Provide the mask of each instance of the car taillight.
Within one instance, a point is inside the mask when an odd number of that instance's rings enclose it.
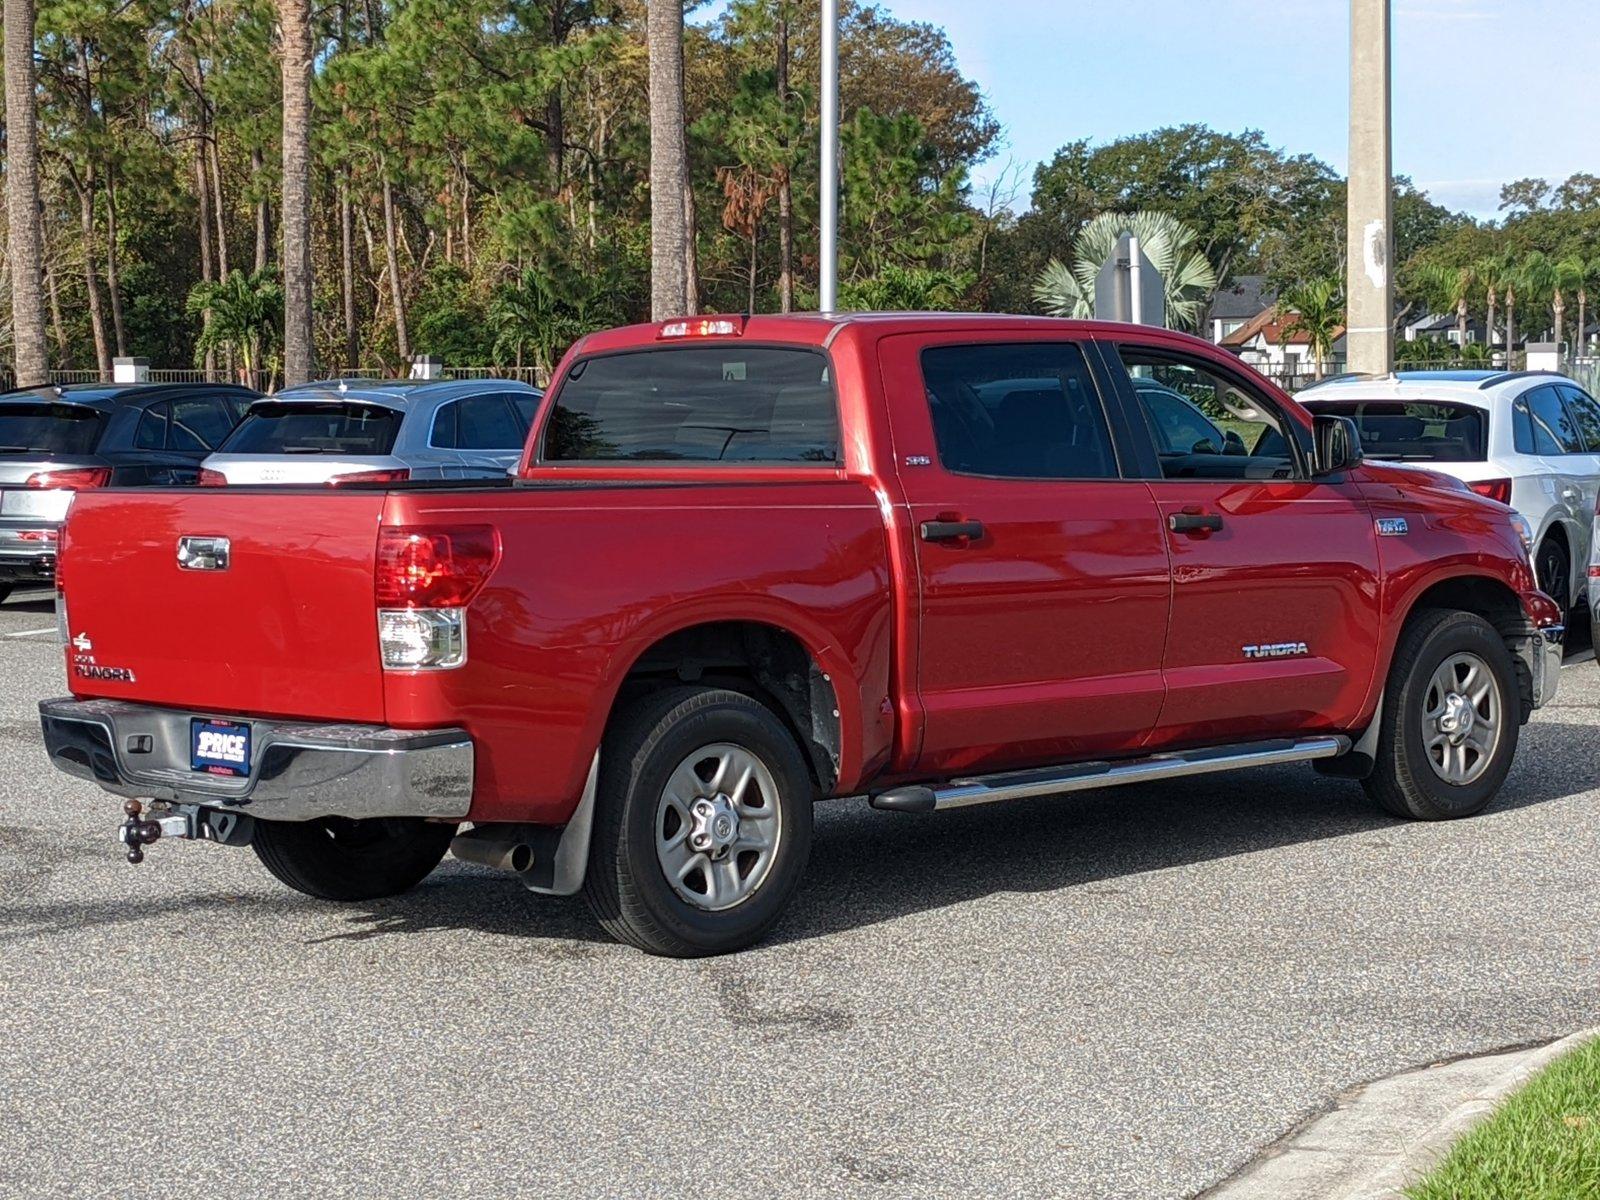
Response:
[[[33,543],[56,543],[59,539],[59,532],[52,530],[24,530],[16,534],[17,539],[22,542]]]
[[[1512,480],[1507,478],[1473,481],[1468,484],[1471,491],[1477,494],[1504,504],[1510,504],[1512,489]]]
[[[197,481],[199,487],[221,487],[228,486],[228,478],[223,472],[209,468],[200,468]]]
[[[109,468],[66,468],[36,473],[26,478],[25,487],[32,489],[63,490],[83,490],[103,487],[109,484],[112,472]]]
[[[381,530],[377,553],[375,590],[380,647],[385,670],[445,669],[461,666],[466,660],[466,608],[498,564],[502,544],[493,526],[389,527]]]
[[[403,482],[409,480],[410,474],[409,468],[398,468],[348,473],[334,477],[328,481],[328,486],[337,487],[353,484]]]

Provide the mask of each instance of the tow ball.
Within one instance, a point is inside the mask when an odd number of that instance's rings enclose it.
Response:
[[[126,857],[129,864],[138,865],[144,860],[144,846],[154,843],[163,835],[160,821],[142,819],[143,805],[139,799],[128,799],[123,807],[126,818],[119,831],[119,841],[127,847]]]
[[[249,815],[208,809],[193,805],[169,805],[160,801],[148,811],[139,799],[128,799],[123,806],[125,820],[119,828],[118,841],[127,847],[126,856],[128,863],[136,865],[145,860],[144,847],[164,837],[211,841],[230,846],[247,846],[253,837],[254,821]]]

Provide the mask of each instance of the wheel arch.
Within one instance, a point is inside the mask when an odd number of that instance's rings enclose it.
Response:
[[[767,705],[793,734],[805,755],[819,797],[831,795],[842,781],[851,782],[860,762],[859,715],[853,712],[852,689],[839,683],[850,680],[848,663],[817,632],[803,633],[787,620],[730,616],[699,616],[656,624],[617,656],[614,674],[608,681],[603,725],[593,733],[596,746],[621,707],[639,696],[661,688],[701,682],[742,692]]]

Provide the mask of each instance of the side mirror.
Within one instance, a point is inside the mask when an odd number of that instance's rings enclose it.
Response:
[[[1362,462],[1363,454],[1359,430],[1352,418],[1328,414],[1318,414],[1313,417],[1314,451],[1313,475],[1320,476],[1341,472]]]

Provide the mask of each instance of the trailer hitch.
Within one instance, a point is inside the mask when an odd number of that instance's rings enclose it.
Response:
[[[119,831],[119,841],[127,847],[126,857],[129,864],[138,865],[144,860],[144,846],[154,843],[162,836],[162,827],[159,821],[141,819],[143,808],[142,802],[137,799],[128,799],[123,807],[126,818]]]
[[[148,812],[139,799],[128,799],[123,806],[125,820],[119,828],[118,841],[127,847],[127,861],[135,866],[144,860],[144,847],[164,837],[191,840],[207,840],[230,846],[247,846],[253,837],[254,819],[247,814],[221,811],[188,804],[174,806],[164,802],[156,802]]]

